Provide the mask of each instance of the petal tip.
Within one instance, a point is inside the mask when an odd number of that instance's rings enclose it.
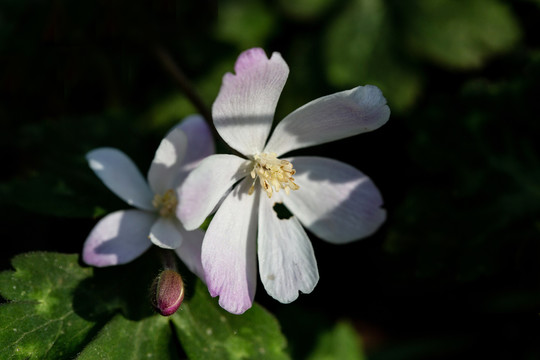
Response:
[[[176,210],[176,215],[178,219],[183,226],[185,230],[190,231],[196,230],[202,223],[201,224],[197,224],[188,208],[187,208],[181,204],[180,203]]]
[[[220,297],[219,304],[220,306],[231,314],[240,315],[242,314],[251,308],[252,304],[252,302],[233,301],[229,301],[226,299],[222,297]]]
[[[363,131],[372,131],[382,126],[389,120],[391,111],[387,103],[387,101],[382,92],[376,85],[359,86],[351,90],[353,93],[352,95],[358,107],[363,110],[363,116],[371,119],[369,126]]]
[[[242,72],[242,71],[252,67],[254,65],[262,61],[268,61],[268,58],[265,52],[262,48],[251,48],[241,53],[237,59],[234,68],[236,73]]]
[[[106,267],[111,266],[118,265],[118,260],[116,256],[109,254],[105,257],[95,253],[92,249],[88,249],[85,247],[82,254],[83,262],[89,265],[96,267]]]

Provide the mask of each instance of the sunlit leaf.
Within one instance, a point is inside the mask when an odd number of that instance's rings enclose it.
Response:
[[[69,255],[53,253],[26,253],[13,258],[12,263],[15,270],[0,272],[0,294],[10,302],[0,305],[0,359],[25,359],[29,358],[50,359],[58,359],[71,358],[82,350],[92,358],[100,359],[99,354],[109,354],[108,359],[118,359],[135,358],[130,355],[133,348],[128,340],[138,342],[142,353],[152,353],[157,358],[166,358],[171,350],[162,344],[169,344],[170,338],[168,322],[152,312],[147,299],[148,283],[151,273],[145,278],[143,269],[149,264],[143,259],[122,267],[96,270],[90,267],[81,267],[78,263],[78,255]],[[156,334],[162,333],[164,338],[155,338],[141,330],[149,328]],[[116,317],[111,323],[106,323],[111,316],[120,311],[124,314]],[[105,324],[96,339],[88,345],[88,343]],[[115,332],[117,336],[115,341],[109,341]],[[130,316],[129,320],[123,316]]]
[[[219,306],[216,299],[211,298],[204,284],[198,282],[192,299],[185,303],[181,308],[172,318],[173,323],[178,332],[178,336],[189,358],[193,360],[232,359],[290,359],[285,351],[286,341],[280,331],[279,325],[276,319],[264,309],[256,304],[245,313],[239,316],[228,313]]]
[[[489,57],[511,48],[520,37],[520,28],[508,5],[498,0],[416,0],[407,3],[403,8],[407,24],[405,28],[407,33],[407,40],[414,50],[424,56],[445,66],[460,68],[473,68],[481,66]]]
[[[76,312],[72,302],[74,290],[81,281],[92,274],[92,269],[77,266],[77,255],[67,255],[40,253],[28,253],[16,257],[11,261],[16,271],[7,271],[0,273],[0,294],[11,302],[0,305],[0,359],[25,359],[29,358],[52,359],[66,358],[76,353],[87,336],[91,335],[95,322],[85,318]]]
[[[210,297],[204,284],[199,281],[193,291],[177,313],[169,318],[158,315],[152,310],[148,294],[153,273],[147,269],[153,267],[155,259],[148,254],[126,265],[103,269],[81,267],[78,263],[78,256],[53,253],[26,253],[13,258],[12,263],[15,270],[0,272],[0,295],[10,302],[0,305],[0,359],[57,359],[72,358],[78,353],[80,359],[176,359],[184,351],[193,359],[241,359],[246,358],[271,359],[289,359],[285,349],[286,343],[276,319],[258,304],[241,316],[230,314],[217,305],[217,300]],[[172,333],[170,320],[172,320],[184,349],[183,351]],[[186,280],[194,278],[191,274],[186,274]]]
[[[127,319],[120,315],[117,316],[107,323],[97,336],[80,354],[76,359],[85,360],[94,360],[131,359],[135,360],[140,359],[179,359],[171,345],[171,333],[168,319],[157,315],[143,319],[139,321],[132,321]]]

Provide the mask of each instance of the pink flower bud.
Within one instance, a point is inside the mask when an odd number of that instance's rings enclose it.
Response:
[[[184,284],[181,276],[173,270],[169,269],[165,269],[154,281],[153,286],[153,293],[152,304],[159,313],[164,316],[169,316],[175,313],[180,306],[184,298]]]

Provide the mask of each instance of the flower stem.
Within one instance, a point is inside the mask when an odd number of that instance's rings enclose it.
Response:
[[[184,92],[185,94],[197,110],[204,118],[208,123],[213,135],[214,139],[220,139],[224,146],[229,149],[230,152],[239,156],[243,155],[234,149],[223,140],[217,131],[214,125],[211,112],[194,88],[192,84],[181,69],[174,61],[172,57],[168,51],[160,45],[156,45],[154,48],[154,53],[164,69],[168,72]]]
[[[185,94],[197,110],[205,119],[210,125],[213,130],[214,128],[211,113],[202,99],[198,94],[187,77],[174,61],[169,52],[161,46],[157,45],[154,49],[154,53],[163,67],[172,77],[184,92]]]
[[[174,254],[172,250],[162,249],[160,247],[159,252],[162,264],[164,269],[168,269],[173,270],[177,272],[177,268]]]

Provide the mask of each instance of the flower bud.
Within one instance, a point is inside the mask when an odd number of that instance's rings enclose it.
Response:
[[[181,276],[176,271],[169,269],[165,269],[154,281],[152,286],[153,290],[152,304],[159,313],[164,316],[169,316],[175,313],[180,306],[184,298],[184,284]]]

